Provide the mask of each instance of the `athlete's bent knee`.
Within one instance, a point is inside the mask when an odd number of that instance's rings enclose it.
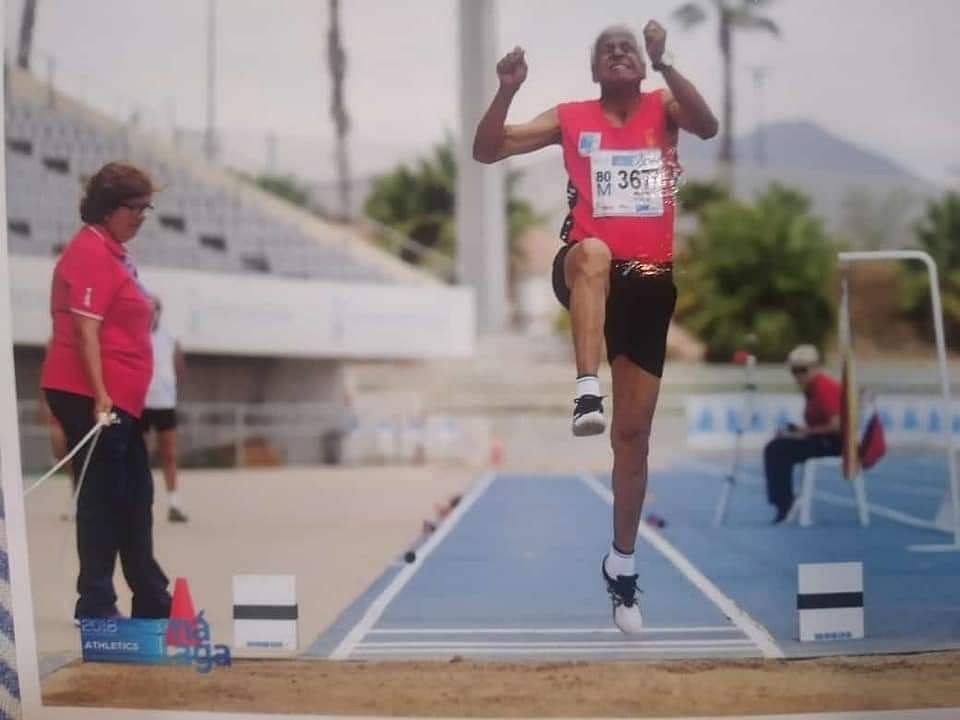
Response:
[[[578,243],[576,253],[571,254],[571,268],[574,273],[590,277],[606,277],[609,271],[612,255],[607,245],[601,241],[593,238],[588,238]]]

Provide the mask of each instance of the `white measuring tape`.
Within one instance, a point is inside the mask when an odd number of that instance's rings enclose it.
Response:
[[[75,502],[81,490],[84,478],[99,437],[103,429],[108,426],[119,422],[116,413],[99,413],[96,424],[91,429],[72,450],[44,475],[24,491],[25,497],[31,493],[63,467],[89,442],[89,446],[81,472],[78,476],[76,489],[73,496]]]

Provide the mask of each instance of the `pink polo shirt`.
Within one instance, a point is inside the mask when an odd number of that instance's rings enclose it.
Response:
[[[104,384],[115,406],[136,417],[141,414],[153,369],[151,334],[153,311],[152,301],[137,279],[135,270],[122,245],[113,240],[104,227],[88,225],[81,229],[68,244],[54,270],[51,293],[51,310],[53,330],[41,376],[41,386],[46,389],[60,390],[90,397],[95,395],[84,369],[74,314],[100,320],[99,336]]]

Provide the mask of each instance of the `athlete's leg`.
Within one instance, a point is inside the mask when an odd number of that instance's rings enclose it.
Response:
[[[608,247],[600,240],[588,238],[572,246],[564,259],[564,282],[570,293],[570,311],[577,370],[577,388],[573,422],[573,433],[578,436],[601,434],[605,428],[602,404],[602,395],[597,375],[602,354],[607,299],[609,292],[611,255]]]
[[[642,615],[636,599],[637,587],[637,574],[635,569],[634,550],[647,483],[647,463],[651,425],[659,391],[660,379],[621,354],[612,361],[614,410],[611,431],[611,444],[614,452],[613,481],[613,544],[610,552],[603,560],[603,573],[613,604],[613,615],[616,626],[625,633],[639,633],[642,627]]]
[[[598,239],[587,238],[572,246],[564,259],[564,277],[566,285],[570,292],[570,309],[574,348],[578,376],[597,375],[602,354],[603,336],[607,297],[609,292],[609,276],[612,257],[608,246]]]
[[[613,386],[613,417],[611,429],[611,443],[614,455],[613,476],[614,511],[614,546],[622,552],[632,553],[636,540],[638,527],[647,484],[649,438],[660,386],[660,379],[631,361],[624,355],[620,355],[612,362]]]

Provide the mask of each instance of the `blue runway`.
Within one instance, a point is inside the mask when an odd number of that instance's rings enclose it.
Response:
[[[756,459],[748,464],[723,527],[710,526],[727,460],[715,457],[711,462],[685,460],[652,475],[645,514],[656,513],[668,521],[659,531],[642,522],[637,551],[645,632],[635,638],[622,635],[612,624],[610,603],[600,574],[600,560],[609,545],[612,510],[608,475],[529,476],[503,473],[482,478],[418,553],[417,563],[393,565],[306,650],[305,657],[391,660],[427,659],[576,660],[780,657],[915,651],[960,647],[960,553],[922,554],[907,552],[908,544],[945,541],[944,534],[899,524],[875,515],[869,528],[860,528],[844,481],[826,471],[819,482],[814,527],[770,527]],[[797,563],[855,561],[864,563],[866,640],[802,643],[797,640],[796,581]],[[868,502],[933,517],[945,487],[945,471],[935,458],[920,456],[889,464],[868,480]]]

